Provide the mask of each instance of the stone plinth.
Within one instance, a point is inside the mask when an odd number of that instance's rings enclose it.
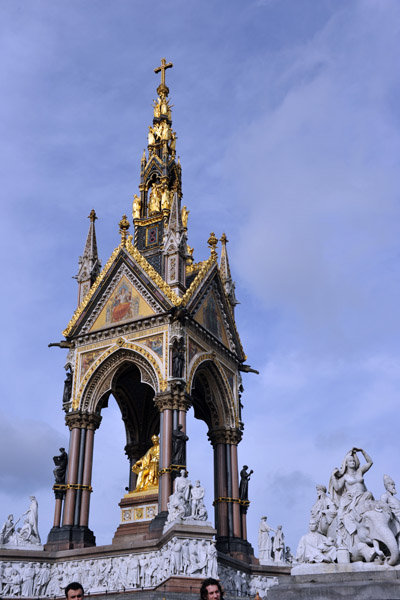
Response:
[[[400,566],[394,567],[369,563],[358,562],[347,564],[304,564],[294,567],[291,572],[290,580],[282,582],[268,591],[268,600],[321,600],[392,600],[400,597]]]
[[[122,538],[127,538],[134,535],[136,539],[147,539],[153,536],[149,530],[151,521],[157,516],[158,510],[158,491],[149,491],[126,494],[121,500],[119,504],[121,510],[120,517],[120,522],[113,539],[113,543],[120,543]]]

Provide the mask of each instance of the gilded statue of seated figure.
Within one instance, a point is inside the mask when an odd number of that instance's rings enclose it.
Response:
[[[153,435],[151,439],[153,445],[142,458],[137,461],[132,467],[133,472],[138,475],[136,487],[134,492],[144,491],[150,488],[157,487],[159,478],[158,474],[159,470],[159,462],[160,452],[159,439],[157,435]]]

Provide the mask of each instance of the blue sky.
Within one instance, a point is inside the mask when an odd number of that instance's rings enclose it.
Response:
[[[255,470],[250,484],[249,537],[256,549],[259,518],[266,513],[272,526],[281,524],[292,549],[306,529],[317,482],[327,484],[330,473],[352,446],[364,447],[375,461],[365,483],[377,497],[383,492],[382,475],[387,472],[400,484],[398,420],[399,406],[400,204],[399,200],[400,106],[400,4],[394,0],[260,0],[140,2],[131,1],[2,0],[0,26],[0,166],[2,201],[1,240],[3,269],[0,432],[0,520],[26,509],[30,493],[38,495],[41,535],[45,539],[53,521],[52,457],[68,440],[61,405],[65,352],[46,345],[59,339],[77,304],[77,261],[84,248],[90,209],[96,208],[98,246],[103,265],[119,242],[118,223],[123,213],[130,215],[132,198],[139,182],[139,168],[158,80],[153,70],[164,56],[175,65],[167,74],[183,172],[184,203],[189,207],[189,240],[198,261],[206,258],[208,233],[227,234],[232,272],[237,284],[237,321],[249,362],[261,374],[244,376],[244,438],[239,447],[239,461]],[[126,484],[128,465],[123,453],[123,428],[116,408],[110,405],[96,434],[91,523],[99,543],[109,543],[118,524],[118,503]],[[189,417],[189,476],[204,481],[211,504],[211,452],[204,425]],[[210,458],[208,462],[200,460],[200,451]]]

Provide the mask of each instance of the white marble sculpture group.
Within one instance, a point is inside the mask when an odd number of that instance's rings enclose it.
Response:
[[[328,494],[324,485],[317,485],[317,499],[311,510],[309,532],[302,537],[298,546],[296,557],[297,563],[345,563],[363,561],[394,566],[400,563],[399,545],[400,541],[400,500],[395,496],[396,492],[394,481],[386,474],[383,479],[385,491],[377,501],[365,485],[364,476],[374,463],[365,450],[353,447],[345,456],[341,468],[334,469],[330,478]],[[361,465],[360,454],[365,459]]]
[[[200,481],[196,481],[194,487],[187,477],[186,471],[182,469],[179,476],[175,478],[173,492],[169,497],[167,523],[164,530],[169,529],[171,523],[179,522],[198,521],[207,521],[208,517],[207,511],[204,503],[205,489],[200,485]]]
[[[30,504],[28,509],[15,522],[13,514],[8,515],[0,530],[0,548],[12,548],[23,549],[42,548],[38,527],[38,503],[35,496],[30,496]],[[20,527],[16,528],[19,523],[23,523]]]
[[[267,517],[263,516],[260,522],[258,536],[258,540],[259,560],[261,565],[269,565],[274,563],[283,564],[292,562],[292,555],[289,547],[285,545],[284,535],[282,525],[278,525],[276,529],[273,529],[267,522]],[[271,531],[275,534],[271,539],[269,535]]]

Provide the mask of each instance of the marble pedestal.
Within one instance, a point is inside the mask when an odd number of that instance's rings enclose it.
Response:
[[[340,564],[300,565],[292,569],[290,578],[288,578],[269,590],[268,595],[268,600],[320,600],[392,600],[400,598],[400,567],[391,567],[369,563],[358,562],[360,563]]]
[[[134,535],[136,539],[146,539],[152,536],[150,530],[150,524],[157,515],[158,511],[158,491],[147,491],[127,494],[121,499],[119,505],[121,510],[120,517],[120,523],[115,533],[112,544],[116,543],[120,544],[123,539],[126,539]]]

